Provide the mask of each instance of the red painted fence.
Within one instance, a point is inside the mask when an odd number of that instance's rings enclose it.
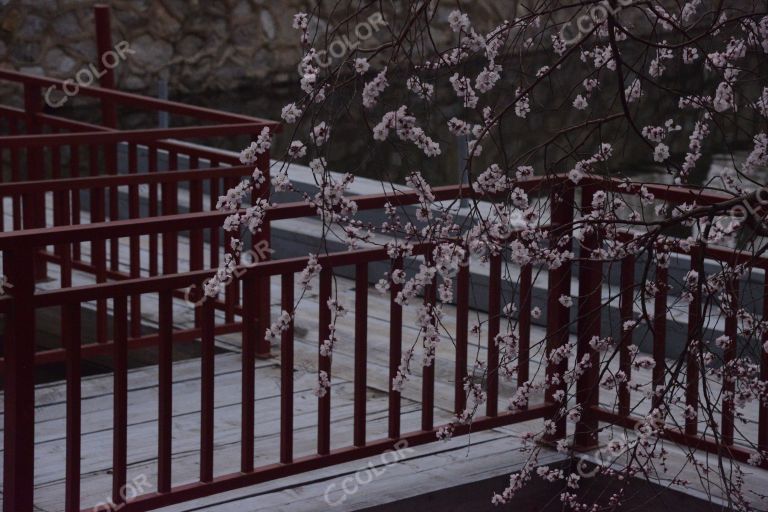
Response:
[[[0,70],[0,78],[20,83],[25,87],[26,109],[0,108],[0,125],[9,135],[0,137],[0,161],[4,167],[0,195],[12,204],[12,230],[0,234],[4,273],[13,286],[0,304],[4,321],[2,365],[5,389],[4,474],[3,495],[5,512],[28,512],[33,506],[35,386],[34,369],[41,365],[63,362],[66,368],[66,511],[80,511],[81,395],[81,362],[95,356],[112,357],[114,385],[112,484],[114,503],[120,503],[127,472],[127,364],[129,351],[148,346],[158,346],[159,390],[158,408],[157,489],[125,503],[125,510],[147,510],[380,453],[402,438],[412,445],[434,442],[439,425],[434,424],[434,367],[423,368],[421,428],[402,433],[400,393],[388,391],[388,432],[385,438],[371,439],[365,429],[369,263],[390,260],[384,248],[320,256],[320,305],[331,297],[334,268],[355,267],[354,415],[353,438],[347,447],[330,447],[332,394],[318,399],[317,446],[315,455],[294,457],[293,397],[294,333],[291,327],[280,338],[280,457],[267,465],[255,466],[254,366],[256,358],[270,356],[262,334],[269,325],[269,277],[280,276],[282,309],[292,309],[295,274],[305,269],[307,258],[265,261],[246,267],[236,285],[228,287],[222,300],[207,299],[198,311],[193,328],[178,329],[173,326],[173,302],[211,275],[220,258],[220,227],[226,214],[213,211],[214,204],[203,204],[204,190],[213,198],[251,170],[223,153],[183,143],[183,139],[225,135],[252,138],[272,122],[97,88],[82,88],[81,94],[98,99],[108,114],[103,125],[93,125],[43,113],[40,103],[43,88],[60,82]],[[172,414],[172,349],[175,344],[197,341],[201,344],[200,439],[200,474],[197,482],[174,486],[171,444]],[[240,472],[214,474],[214,336],[221,334],[242,332],[242,372]],[[585,260],[548,272],[547,351],[568,341],[570,320],[556,298],[570,294],[572,271],[578,282],[578,354],[594,353],[588,341],[600,331],[602,308],[600,286],[604,271],[602,262]],[[533,194],[548,194],[552,205],[551,232],[554,241],[570,231],[575,210],[588,211],[592,195],[598,188],[618,190],[619,182],[583,180],[577,188],[561,176],[529,179],[519,185]],[[578,446],[593,447],[598,421],[631,427],[637,420],[631,413],[629,389],[620,389],[617,408],[600,407],[596,371],[589,370],[579,379],[577,396],[585,411],[576,429]],[[548,390],[544,403],[516,412],[498,410],[498,374],[492,371],[486,383],[489,398],[484,415],[472,421],[474,431],[555,415],[554,389]],[[462,384],[467,368],[470,267],[463,267],[457,279],[455,411],[466,407]],[[164,129],[119,130],[110,122],[111,110],[126,107],[160,110],[214,124]],[[520,307],[519,385],[531,378],[530,353],[532,269],[522,268],[516,300]],[[500,327],[502,258],[490,259],[488,357],[491,367],[499,356],[493,340]],[[61,347],[36,350],[35,312],[53,306],[61,311]],[[402,341],[402,309],[394,300],[397,287],[391,290],[389,368],[391,380],[400,364]],[[657,198],[676,203],[697,199],[698,204],[716,203],[724,198],[676,187],[648,186]],[[621,321],[633,318],[634,256],[621,261]],[[708,451],[719,450],[712,439],[700,436],[694,420],[683,430],[669,429],[664,435],[674,441]],[[418,203],[415,193],[355,197],[360,210],[381,209],[386,202],[399,206]],[[655,382],[665,380],[665,315],[657,315],[654,326]],[[313,208],[304,203],[287,203],[269,210],[264,238],[269,241],[269,221],[313,216]],[[720,434],[731,456],[744,460],[749,454],[734,444],[734,411],[724,407]],[[152,334],[141,334],[142,301],[149,296],[159,297],[159,330]],[[81,340],[82,303],[96,302],[97,341],[85,344]],[[749,261],[766,269],[766,259],[751,260],[751,255],[709,247],[694,254],[726,262]],[[473,195],[469,186],[449,186],[435,189],[436,201]],[[59,271],[61,290],[39,291],[34,285],[51,268]],[[768,414],[761,407],[758,446],[768,450]],[[320,307],[318,344],[328,337],[329,309]],[[117,145],[127,148],[128,174],[117,174]],[[189,268],[178,268],[180,238],[188,238]],[[620,354],[621,368],[630,375],[629,337],[624,337]],[[687,402],[697,405],[697,375],[690,371]],[[177,197],[182,184],[189,192],[189,212],[179,212]],[[119,262],[119,239],[128,239],[130,258],[127,267]],[[81,223],[81,190],[89,192],[89,222]],[[137,172],[139,145],[146,146],[149,172]],[[147,216],[141,217],[139,186],[150,190]],[[128,188],[128,213],[118,211],[119,188]],[[93,284],[72,286],[74,271],[93,277]],[[142,240],[149,243],[148,269],[143,269],[139,251]],[[318,354],[318,368],[332,374],[331,359]],[[158,153],[168,152],[168,169],[157,169]],[[545,368],[548,375],[565,371],[568,362]],[[565,435],[565,422],[560,418],[553,440]],[[582,251],[594,249],[598,240],[585,238]],[[661,288],[655,301],[666,306],[666,290]],[[178,169],[179,157],[189,158],[189,169]],[[417,246],[416,254],[429,255],[429,245]],[[52,221],[46,221],[46,199],[51,203]],[[469,432],[467,425],[456,428],[455,436]],[[735,322],[729,321],[725,330],[735,335]],[[268,156],[257,164],[268,173]],[[768,377],[764,354],[760,374]],[[62,154],[69,160],[67,173],[62,167]],[[210,241],[209,254],[204,254],[204,238]],[[217,321],[216,310],[224,312],[224,322]],[[435,294],[434,285],[426,291],[427,299]],[[394,269],[404,262],[390,261]],[[702,265],[697,256],[691,266]]]

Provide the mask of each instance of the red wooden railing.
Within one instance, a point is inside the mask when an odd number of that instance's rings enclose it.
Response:
[[[699,398],[700,362],[694,353],[686,350],[686,388],[685,405],[693,407],[697,413],[696,417],[686,418],[683,428],[667,427],[661,436],[679,444],[746,462],[752,452],[735,443],[734,435],[735,423],[733,403],[729,401],[720,402],[721,417],[719,423],[711,418],[702,418],[699,412]],[[599,389],[597,375],[589,370],[579,382],[579,402],[587,404],[588,414],[582,416],[582,429],[577,424],[577,444],[581,433],[583,446],[594,446],[594,439],[586,438],[599,421],[631,428],[643,419],[630,413],[630,392],[625,386],[620,389],[615,410],[598,405]],[[762,270],[764,277],[763,293],[758,302],[762,304],[762,311],[756,313],[768,318],[768,258],[764,255],[712,245],[703,246],[699,244],[693,246],[688,254],[676,248],[673,253],[690,255],[690,270],[702,271],[704,259],[733,268],[737,265],[744,265],[748,268]],[[593,358],[597,355],[587,344],[591,336],[600,333],[600,300],[588,289],[599,284],[603,264],[598,261],[580,261],[580,297],[578,317],[579,350],[591,353]],[[653,357],[655,363],[652,379],[655,387],[668,381],[669,368],[666,360],[668,295],[668,268],[657,264],[654,269],[656,283],[660,285],[654,297],[654,315],[652,325]],[[714,205],[733,199],[717,193],[684,187],[646,184],[646,190],[669,205],[690,204],[695,203],[700,206]],[[620,320],[622,324],[633,317],[633,291],[644,284],[635,282],[636,257],[629,255],[620,261]],[[741,305],[737,280],[730,279],[726,286],[734,301],[724,319],[724,333],[733,341],[723,354],[724,365],[737,357],[738,324],[736,312]],[[688,308],[688,331],[686,347],[694,340],[701,340],[704,335],[700,293],[695,292]],[[619,180],[587,180],[582,193],[582,211],[587,211],[595,187],[615,192],[627,191]],[[750,439],[762,453],[768,446],[768,405],[760,399],[755,407],[759,410],[757,439]],[[630,355],[627,348],[632,342],[632,333],[622,331],[620,358],[620,369],[631,379]],[[760,380],[765,380],[768,375],[768,353],[760,348],[759,353]],[[734,381],[725,379],[723,383],[723,394],[733,393]],[[640,184],[635,184],[630,192],[639,192]],[[765,333],[760,343],[764,343],[768,338]],[[703,423],[706,432],[698,432]],[[590,240],[584,246],[590,249]]]
[[[426,385],[421,431],[400,433],[400,393],[389,392],[389,427],[386,439],[368,440],[365,434],[365,399],[367,296],[368,283],[367,264],[390,258],[384,248],[320,256],[320,304],[331,298],[331,279],[335,267],[356,265],[356,300],[355,417],[355,438],[351,447],[330,449],[330,393],[319,399],[317,431],[317,455],[294,459],[292,451],[292,378],[293,333],[290,329],[282,334],[281,430],[280,460],[269,466],[254,467],[254,392],[253,371],[257,345],[269,319],[260,312],[257,296],[260,284],[271,276],[281,275],[282,289],[281,304],[292,307],[294,274],[304,269],[308,258],[268,261],[244,269],[241,281],[243,301],[238,311],[241,321],[231,324],[216,324],[213,301],[207,300],[201,310],[200,327],[181,331],[173,328],[172,307],[174,294],[213,275],[209,269],[106,282],[35,293],[32,269],[27,263],[38,248],[132,237],[218,227],[225,215],[214,212],[171,215],[154,218],[36,229],[0,234],[0,248],[3,252],[11,282],[17,282],[10,297],[0,300],[0,311],[7,315],[10,344],[5,356],[5,370],[9,385],[6,390],[7,414],[14,409],[24,414],[6,417],[6,446],[11,442],[29,449],[24,455],[6,452],[6,463],[31,475],[22,482],[6,472],[6,488],[17,492],[11,495],[14,510],[24,510],[31,499],[34,400],[28,395],[35,385],[28,368],[46,362],[64,360],[67,367],[67,510],[79,510],[80,398],[80,359],[97,354],[111,354],[114,359],[114,422],[113,499],[120,500],[120,491],[126,483],[127,375],[127,350],[150,345],[159,346],[158,477],[157,492],[134,499],[128,504],[130,510],[144,510],[390,450],[393,440],[404,439],[412,445],[434,441],[437,428],[432,425],[433,389]],[[171,347],[175,343],[199,339],[202,345],[201,428],[201,465],[199,482],[173,487],[170,444],[172,399]],[[243,338],[241,472],[213,476],[213,339],[216,334],[241,329]],[[113,337],[100,343],[81,345],[78,335],[81,303],[100,300],[113,302]],[[33,348],[35,335],[34,310],[49,307],[62,307],[62,348],[35,355]],[[159,333],[135,338],[129,330],[127,298],[159,295]],[[486,416],[474,420],[471,428],[477,431],[553,414],[557,406],[547,403],[524,411],[500,413],[490,406]],[[402,315],[400,306],[394,300],[398,288],[391,290],[390,379],[394,376],[400,361]],[[418,201],[416,194],[402,194],[393,198],[383,195],[356,198],[361,209],[382,208],[386,202],[411,205]],[[304,203],[278,205],[267,214],[270,220],[311,215],[312,209]],[[467,322],[463,320],[459,326],[457,370],[462,379],[466,371]],[[467,317],[468,272],[459,281],[459,317]],[[436,197],[445,199],[470,190],[465,187],[446,187],[436,190]],[[320,308],[319,344],[327,337],[328,308]],[[457,412],[464,408],[464,390],[457,387],[455,405]],[[319,368],[331,374],[331,358],[319,355]],[[550,328],[563,333],[567,319],[559,318]],[[501,281],[501,265],[493,265],[491,280]],[[542,180],[531,180],[525,187],[531,189],[541,186]],[[416,247],[417,255],[429,252],[429,245]],[[469,425],[459,426],[455,434],[468,433]],[[170,255],[164,250],[161,255],[164,268]],[[434,374],[426,371],[424,379],[434,379]]]
[[[380,453],[402,439],[413,445],[434,442],[440,425],[435,425],[435,367],[423,367],[420,429],[402,433],[400,392],[388,390],[388,434],[371,440],[366,432],[367,340],[369,264],[388,260],[394,269],[406,263],[376,248],[320,256],[319,304],[332,297],[334,270],[348,265],[355,268],[354,416],[353,435],[348,446],[331,446],[331,392],[318,399],[316,454],[294,456],[294,330],[289,327],[280,338],[280,454],[270,465],[255,465],[254,367],[256,358],[270,356],[262,335],[269,323],[269,280],[280,275],[280,303],[286,311],[294,308],[294,276],[305,268],[308,257],[266,261],[247,266],[222,300],[205,299],[192,328],[174,328],[174,302],[184,298],[185,290],[212,275],[219,260],[220,228],[225,215],[202,203],[206,187],[212,199],[250,170],[228,154],[183,143],[181,139],[224,135],[253,137],[272,122],[97,88],[83,88],[80,92],[115,108],[129,107],[161,110],[217,124],[179,128],[130,130],[73,121],[40,112],[38,99],[43,87],[61,82],[0,70],[0,78],[24,84],[27,109],[0,108],[0,121],[10,135],[0,137],[4,182],[0,184],[0,198],[10,198],[12,230],[0,233],[4,272],[13,287],[0,302],[4,322],[2,363],[5,407],[3,500],[5,512],[31,512],[34,498],[35,367],[58,362],[66,366],[66,511],[81,511],[80,484],[82,361],[97,356],[112,357],[114,378],[112,500],[121,505],[128,467],[128,352],[145,346],[158,346],[159,389],[156,490],[125,502],[125,510],[147,510]],[[198,341],[201,345],[199,479],[194,482],[174,486],[171,441],[173,394],[173,344]],[[590,337],[600,334],[604,305],[600,294],[604,262],[581,257],[575,270],[570,263],[548,272],[547,352],[567,343],[571,319],[556,299],[571,292],[572,271],[579,282],[577,324],[578,355],[597,355],[589,345]],[[226,474],[214,473],[214,336],[242,332],[240,471]],[[596,189],[623,191],[618,181],[585,179],[577,187],[561,176],[525,180],[518,185],[530,193],[550,195],[552,241],[569,234],[576,210],[587,213]],[[640,418],[633,416],[629,388],[619,389],[616,407],[600,406],[597,366],[580,376],[576,396],[584,411],[576,429],[576,444],[583,449],[595,446],[598,421],[632,428]],[[484,415],[456,428],[454,436],[537,418],[558,418],[553,441],[566,435],[566,426],[553,395],[566,384],[548,388],[544,402],[519,411],[498,411],[499,375],[492,370],[485,383],[489,397]],[[746,460],[748,451],[735,443],[734,410],[725,406],[719,428],[720,444],[698,430],[701,420],[689,420],[683,429],[669,428],[662,435],[681,444]],[[457,278],[454,410],[459,413],[467,406],[463,384],[467,366],[470,266],[463,266]],[[531,373],[530,335],[533,268],[522,268],[518,289],[520,339],[518,385],[527,382]],[[497,255],[489,263],[487,362],[492,369],[499,356],[493,339],[499,331],[503,258]],[[656,384],[666,381],[666,288],[658,289],[653,334]],[[60,308],[61,347],[36,350],[36,310]],[[399,288],[391,287],[388,379],[395,378],[402,351],[402,308],[394,299]],[[768,268],[767,258],[715,247],[696,247],[691,268],[701,268],[703,258]],[[657,198],[677,204],[695,199],[699,205],[722,202],[722,196],[684,188],[648,185]],[[622,322],[633,317],[634,256],[621,260],[620,314]],[[355,197],[360,211],[417,204],[415,192]],[[315,209],[300,201],[278,205],[268,211],[264,240],[270,240],[269,221],[313,216]],[[141,301],[150,296],[158,299],[159,330],[152,334],[141,334]],[[97,334],[95,343],[81,342],[82,304],[97,303]],[[698,406],[697,360],[688,357],[687,405]],[[474,196],[470,186],[437,187],[434,192],[437,201]],[[61,290],[36,290],[36,281],[52,266],[59,269]],[[768,450],[768,409],[760,406],[758,447]],[[629,348],[631,333],[621,339],[620,368],[631,376]],[[127,144],[128,174],[117,174],[117,144]],[[320,307],[318,344],[328,337],[329,309]],[[129,212],[122,216],[117,209],[118,187],[128,187]],[[180,213],[177,198],[182,183],[189,184],[189,212]],[[81,223],[80,191],[90,191],[89,222]],[[189,241],[188,268],[178,268],[178,253],[182,237]],[[142,185],[150,188],[148,216],[142,218],[138,190]],[[138,145],[147,145],[148,173],[138,173]],[[148,269],[140,262],[140,240],[149,239]],[[128,267],[119,259],[120,239],[129,239]],[[332,374],[332,359],[318,353],[318,369]],[[75,270],[93,278],[92,284],[72,286]],[[596,248],[598,241],[588,235],[581,246],[582,257]],[[546,366],[546,375],[565,372],[568,362]],[[157,169],[159,151],[168,151],[168,169]],[[63,147],[70,156],[68,176],[61,175]],[[690,338],[699,320],[694,306],[689,320]],[[727,319],[725,330],[735,338],[736,318]],[[768,361],[762,352],[761,378],[768,379]],[[428,258],[431,246],[423,243],[414,252]],[[52,226],[46,219],[46,197],[52,201]],[[178,169],[180,157],[189,157],[189,169]],[[257,164],[268,174],[267,154]],[[205,255],[203,241],[207,234],[211,249]],[[657,268],[656,279],[665,280],[664,268]],[[436,293],[433,285],[424,293],[427,300]],[[89,258],[82,249],[84,243],[92,247]],[[210,160],[210,166],[200,169],[200,160]],[[223,322],[214,314],[225,311]]]
[[[33,474],[33,429],[26,424],[34,418],[34,365],[63,361],[67,370],[67,444],[70,456],[79,442],[79,397],[80,359],[99,354],[114,354],[116,400],[115,425],[126,419],[119,405],[125,403],[125,353],[120,348],[159,345],[164,362],[168,362],[167,339],[170,322],[164,294],[160,318],[167,323],[157,334],[141,335],[141,294],[96,297],[96,344],[80,345],[80,303],[61,302],[61,348],[35,351],[35,281],[45,278],[48,264],[58,265],[61,289],[71,288],[74,270],[87,273],[97,284],[115,280],[131,280],[178,272],[179,236],[189,236],[188,272],[217,266],[220,258],[221,218],[199,224],[165,229],[162,222],[129,235],[129,260],[127,265],[119,259],[119,237],[103,231],[93,238],[72,238],[64,233],[81,232],[82,191],[89,193],[88,227],[135,224],[141,216],[140,187],[147,187],[149,219],[179,214],[178,193],[181,186],[189,188],[188,214],[176,215],[183,222],[201,212],[214,210],[218,195],[254,170],[229,153],[187,143],[183,140],[225,136],[252,140],[265,126],[277,132],[279,124],[269,121],[94,87],[81,87],[79,97],[97,99],[102,107],[102,124],[87,123],[45,113],[42,104],[43,87],[62,87],[57,80],[0,70],[0,79],[23,85],[25,109],[0,106],[0,134],[0,231],[5,231],[5,198],[11,206],[8,235],[38,232],[65,236],[49,243],[41,239],[23,248],[10,241],[3,256],[3,270],[9,281],[18,280],[18,289],[5,307],[4,351],[0,360],[5,384],[4,479],[4,510],[31,510]],[[114,113],[123,108],[165,111],[196,125],[161,129],[117,130]],[[230,287],[215,307],[227,311],[228,324],[217,326],[216,333],[233,332],[241,327],[234,323],[235,308],[239,308],[238,287]],[[77,491],[79,456],[67,457],[67,510],[80,509]],[[140,245],[142,235],[148,238],[149,269],[142,269]],[[118,145],[127,151],[127,174],[118,174]],[[128,212],[118,211],[119,187],[128,188]],[[112,299],[114,336],[108,340],[108,299]],[[116,429],[116,475],[120,474],[120,429]],[[270,155],[266,154],[256,163],[268,177]],[[139,146],[146,156],[147,172],[139,172]],[[260,289],[259,308],[268,305],[268,288]],[[176,340],[193,340],[197,331],[176,333]],[[196,320],[196,331],[210,327],[202,314]],[[268,355],[263,341],[255,349],[260,356]],[[161,151],[168,156],[163,169],[158,164]],[[90,257],[85,256],[81,242],[90,244]],[[210,243],[210,252],[203,255],[206,234]],[[130,319],[120,313],[130,304]],[[188,162],[186,170],[178,166],[181,158]],[[203,205],[206,190],[212,202]],[[200,161],[208,161],[208,168],[200,168]],[[270,237],[267,224],[263,237]],[[46,212],[46,200],[53,206]],[[174,296],[184,296],[182,288]]]
[[[69,287],[62,272],[62,290],[35,291],[34,270],[29,264],[42,247],[59,247],[60,257],[49,256],[48,261],[66,268],[69,248],[77,244],[158,235],[164,238],[158,266],[166,270],[175,253],[165,239],[176,240],[181,232],[217,229],[225,215],[217,212],[195,212],[146,218],[22,230],[0,234],[0,246],[7,275],[14,286],[9,297],[0,300],[0,311],[7,319],[4,369],[6,377],[5,460],[5,493],[5,510],[31,510],[34,432],[34,383],[32,367],[63,360],[67,370],[67,449],[66,510],[80,510],[80,360],[100,353],[114,357],[114,395],[113,498],[117,504],[127,476],[127,351],[151,345],[159,346],[158,472],[157,491],[137,497],[125,505],[127,510],[146,510],[263,481],[323,467],[385,451],[399,438],[413,445],[434,441],[434,369],[424,367],[421,430],[403,433],[400,427],[400,393],[389,390],[388,435],[382,439],[367,439],[365,423],[366,348],[368,264],[390,258],[384,248],[321,256],[320,305],[332,296],[331,280],[336,267],[355,265],[355,399],[354,435],[351,445],[332,449],[330,442],[331,393],[319,398],[316,454],[297,458],[293,454],[293,329],[281,334],[281,409],[279,459],[267,466],[254,466],[254,365],[258,345],[269,320],[258,295],[270,276],[280,276],[282,307],[292,308],[294,275],[305,268],[308,258],[267,261],[245,268],[237,286],[243,297],[235,306],[236,319],[217,324],[214,310],[227,305],[206,300],[194,328],[183,330],[173,327],[173,302],[183,289],[201,282],[214,271],[197,269],[167,271],[145,277],[113,271],[107,280],[84,286]],[[171,444],[172,374],[171,348],[175,343],[201,340],[201,370],[200,481],[172,486]],[[213,474],[214,385],[213,339],[216,334],[242,331],[241,461],[238,473]],[[618,412],[599,406],[597,375],[588,371],[578,383],[578,399],[584,406],[583,418],[577,426],[577,444],[592,447],[598,420],[630,427],[641,419],[630,415],[628,389],[620,392]],[[601,307],[598,283],[602,272],[600,261],[583,260],[579,265],[578,345],[580,354],[591,352],[588,341],[600,328]],[[538,418],[554,417],[558,408],[549,390],[545,402],[522,411],[498,412],[498,378],[490,377],[486,383],[489,399],[485,415],[457,428],[455,435]],[[465,394],[460,385],[467,369],[469,267],[463,267],[457,279],[457,325],[454,409],[459,412],[465,407]],[[554,208],[551,229],[558,239],[572,223],[574,187],[561,177],[531,179],[519,185],[532,193],[548,191]],[[83,345],[80,341],[81,304],[91,301],[112,302],[112,337]],[[35,310],[56,306],[62,309],[62,347],[35,353]],[[74,190],[91,187],[156,181],[156,174],[145,178],[137,175],[78,178],[36,183],[40,191]],[[519,301],[521,305],[520,384],[528,379],[529,363],[531,268],[522,273]],[[141,336],[130,328],[135,319],[127,304],[152,294],[159,296],[159,332]],[[498,357],[492,341],[499,324],[501,257],[490,260],[488,362]],[[400,362],[402,315],[393,286],[390,305],[390,380]],[[570,319],[551,303],[547,327],[548,351],[567,341]],[[356,197],[360,210],[382,208],[386,202],[399,206],[417,203],[416,193]],[[693,424],[684,431],[668,430],[663,435],[674,441],[713,452],[723,447],[697,435]],[[631,256],[622,261],[622,319],[631,317],[634,260]],[[549,300],[570,293],[570,264],[549,272]],[[312,208],[303,202],[278,205],[267,213],[269,221],[313,215]],[[725,408],[720,432],[731,456],[744,460],[749,453],[733,444],[733,412]],[[733,263],[750,259],[748,254],[709,247],[705,256]],[[473,194],[467,185],[436,188],[437,201]],[[657,316],[654,357],[663,371],[665,337]],[[675,188],[654,187],[657,197],[690,199],[693,192]],[[167,171],[169,179],[191,178],[191,172],[206,180],[217,170]],[[3,194],[27,193],[32,183],[11,183],[0,186]],[[320,308],[318,344],[327,337],[328,308]],[[107,264],[104,251],[83,268],[96,273]],[[590,203],[594,182],[581,187],[583,208]],[[620,365],[627,374],[631,371],[625,338]],[[759,444],[766,443],[765,410],[761,410]],[[331,374],[331,359],[318,355],[318,368]],[[565,371],[567,363],[547,367],[548,374]],[[698,195],[699,204],[721,199],[716,196]],[[430,245],[416,246],[415,254],[428,255]],[[566,434],[561,420],[553,440]],[[691,387],[689,402],[696,406],[696,388]],[[664,371],[654,374],[654,380],[664,379]],[[595,242],[585,239],[586,250]],[[394,259],[393,269],[404,263]],[[238,173],[234,167],[221,171]]]

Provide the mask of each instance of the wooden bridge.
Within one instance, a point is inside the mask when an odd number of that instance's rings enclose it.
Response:
[[[558,410],[553,387],[520,411],[506,407],[517,386],[563,370],[574,361],[552,365],[543,355],[572,339],[584,354],[605,320],[619,324],[634,318],[635,259],[630,255],[619,264],[619,282],[611,282],[598,260],[549,270],[511,265],[501,256],[463,266],[457,278],[456,303],[444,312],[448,336],[441,342],[434,365],[417,369],[402,392],[391,389],[403,353],[418,335],[415,306],[396,303],[397,285],[384,296],[371,287],[373,264],[405,269],[433,249],[428,243],[415,247],[413,260],[391,259],[381,246],[319,255],[322,270],[278,343],[271,347],[262,334],[282,310],[291,311],[304,290],[296,280],[309,258],[279,258],[280,247],[271,244],[270,225],[313,216],[314,210],[304,202],[282,203],[268,211],[264,232],[246,241],[252,247],[264,241],[277,251],[274,258],[242,266],[240,276],[216,299],[199,300],[189,292],[213,274],[227,245],[221,227],[225,214],[214,210],[217,196],[252,171],[233,155],[189,143],[203,138],[227,136],[247,142],[274,122],[129,94],[104,87],[81,87],[80,95],[94,99],[103,114],[100,125],[72,120],[46,111],[42,102],[45,87],[62,87],[61,81],[0,70],[0,78],[23,86],[24,108],[0,106],[0,144],[3,272],[11,286],[0,300],[3,349],[3,504],[5,512],[107,510],[121,505],[121,510],[268,510],[317,510],[344,497],[339,509],[354,509],[509,473],[525,463],[525,454],[514,453],[524,432],[537,429]],[[768,451],[768,409],[756,406],[737,422],[732,409],[723,406],[718,445],[697,417],[680,429],[669,427],[663,435],[678,446],[669,459],[682,467],[689,452],[700,458],[716,452],[743,463],[750,455],[747,440]],[[590,370],[578,382],[583,418],[573,427],[558,418],[556,439],[575,429],[577,444],[588,457],[598,446],[597,425],[632,426],[650,410],[649,399],[626,388],[596,393],[598,375]],[[502,304],[519,303],[520,372],[510,381],[493,372],[482,383],[489,399],[471,425],[458,425],[451,442],[438,442],[436,433],[466,407],[465,379],[473,375],[475,358],[496,366]],[[620,182],[584,180],[576,187],[562,176],[530,178],[518,186],[554,205],[548,226],[560,236],[578,210],[586,211],[598,186],[620,192]],[[633,373],[633,381],[663,383],[667,376],[667,290],[661,287],[655,298],[656,315],[650,351],[657,365],[653,371],[631,369],[629,352],[633,334],[624,337],[613,369]],[[355,493],[339,490],[344,477],[400,447],[410,450],[368,488]],[[119,130],[117,113],[132,108],[186,118],[184,127]],[[419,202],[415,192],[402,191],[355,197],[360,211],[381,210],[387,202],[400,209]],[[724,198],[676,187],[648,186],[657,198],[678,204],[695,198],[702,205]],[[333,359],[318,352],[329,333],[331,296],[345,304],[351,313],[339,321]],[[437,202],[473,196],[469,185],[435,188]],[[733,263],[748,259],[738,252],[708,246],[706,260]],[[570,332],[571,315],[556,302],[561,295],[579,296],[575,335]],[[486,298],[471,300],[470,272],[487,274]],[[320,370],[332,375],[330,392],[318,397],[314,393]],[[697,405],[700,387],[691,371],[686,403]],[[620,318],[601,318],[604,297],[612,297]],[[564,461],[565,456],[547,448],[541,463]],[[546,301],[533,304],[533,287],[546,287]],[[547,311],[543,326],[530,313],[535,305]],[[748,477],[758,489],[764,472],[754,467]],[[119,150],[126,155],[127,174],[117,173]],[[722,330],[736,338],[736,322],[726,320]],[[768,379],[767,355],[761,354],[761,379]],[[484,325],[482,336],[472,335],[470,322]],[[268,153],[256,163],[269,176]],[[758,258],[764,279],[768,259]],[[656,269],[657,280],[665,279],[664,269]]]

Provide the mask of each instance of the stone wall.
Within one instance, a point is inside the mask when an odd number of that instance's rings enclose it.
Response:
[[[112,37],[114,42],[126,41],[135,52],[116,68],[119,89],[151,93],[159,79],[168,79],[170,91],[183,93],[228,89],[247,84],[265,86],[296,79],[296,66],[300,53],[297,32],[291,28],[293,14],[316,4],[310,0],[115,0],[108,2],[112,9]],[[94,0],[0,0],[0,67],[65,79],[97,60],[93,11]],[[511,14],[517,6],[517,1],[463,0],[478,24],[495,23]],[[439,2],[438,17],[445,19],[456,2]],[[394,3],[393,17],[399,8],[409,5],[407,0]]]

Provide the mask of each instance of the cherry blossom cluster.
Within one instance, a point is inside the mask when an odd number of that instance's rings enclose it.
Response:
[[[373,139],[381,141],[386,140],[391,130],[394,130],[400,140],[411,142],[424,152],[427,157],[434,157],[440,155],[441,151],[439,144],[435,142],[426,134],[422,128],[416,126],[416,117],[407,114],[407,106],[402,106],[395,111],[387,112],[373,129]]]

